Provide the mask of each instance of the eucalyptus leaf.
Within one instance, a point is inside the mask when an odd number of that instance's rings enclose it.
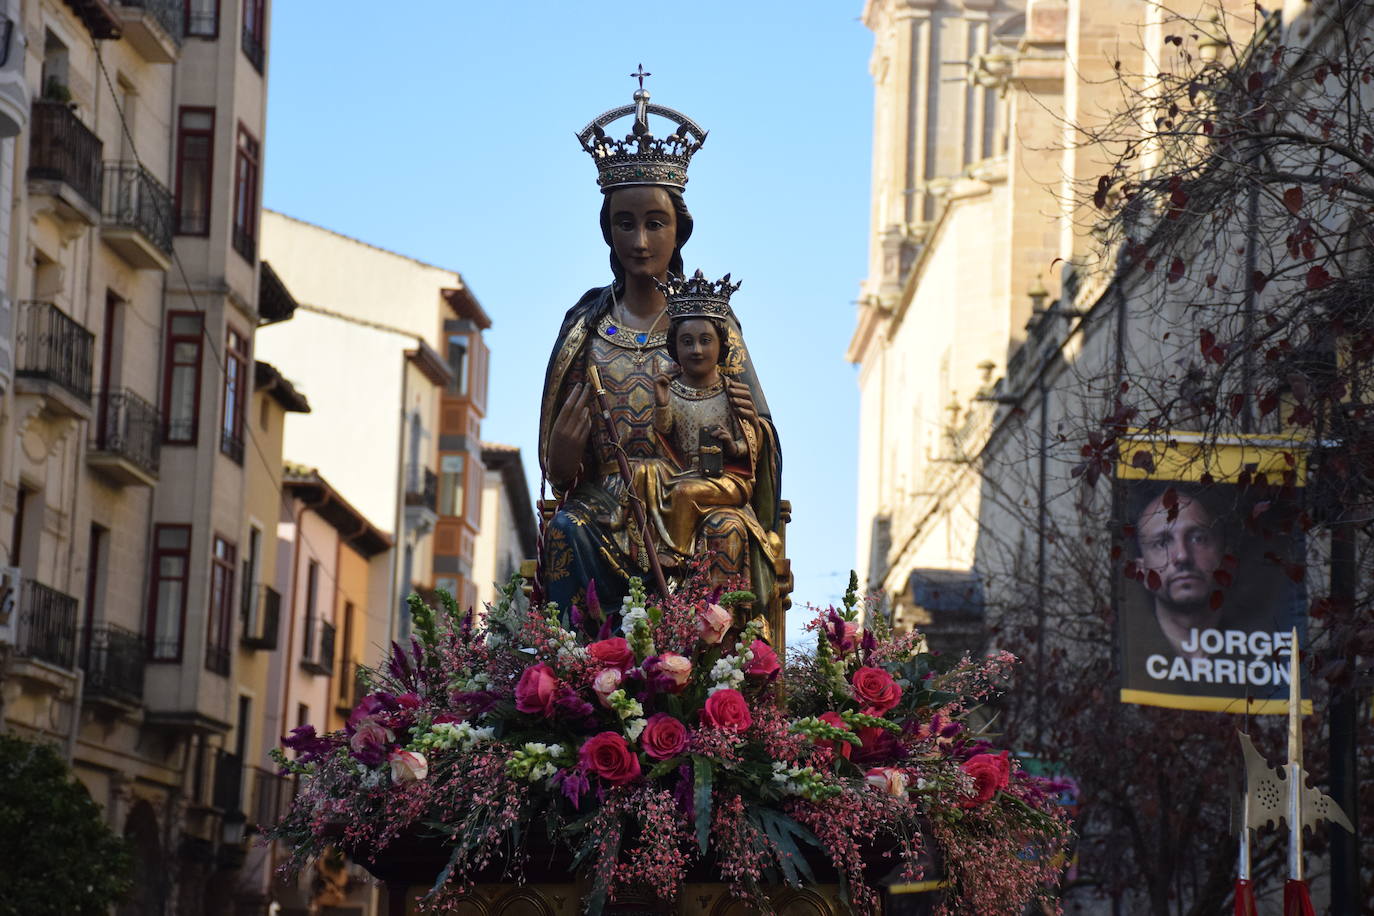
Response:
[[[713,770],[710,760],[702,756],[692,754],[694,777],[694,803],[697,841],[700,853],[705,854],[708,848],[711,818]]]

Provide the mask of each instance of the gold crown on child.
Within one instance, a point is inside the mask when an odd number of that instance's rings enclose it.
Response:
[[[669,320],[691,317],[699,317],[729,319],[732,314],[729,302],[732,294],[740,288],[742,281],[731,283],[731,276],[728,272],[721,280],[712,281],[705,278],[701,270],[697,270],[691,278],[670,277],[667,283],[656,282],[657,287],[664,295],[667,301],[666,313]]]

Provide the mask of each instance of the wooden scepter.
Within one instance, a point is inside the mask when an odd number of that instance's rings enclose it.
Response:
[[[624,481],[635,522],[639,528],[653,578],[659,594],[666,598],[668,593],[665,579],[649,529],[643,502],[634,492],[632,472],[626,455],[620,443],[606,400],[606,394],[598,368],[594,365],[588,365],[588,372],[596,397],[598,407],[607,439],[616,458],[620,473]]]

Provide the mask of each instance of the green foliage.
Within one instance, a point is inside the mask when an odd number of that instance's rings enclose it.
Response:
[[[102,916],[111,905],[124,899],[132,888],[133,860],[127,843],[105,824],[100,809],[73,778],[65,760],[53,747],[0,734],[0,916]]]

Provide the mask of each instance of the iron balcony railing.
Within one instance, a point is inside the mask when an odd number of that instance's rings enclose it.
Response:
[[[68,669],[73,669],[76,656],[77,628],[77,599],[40,583],[25,578],[21,586],[16,653],[19,657],[37,659]]]
[[[68,185],[84,200],[93,207],[99,207],[101,199],[102,163],[102,144],[98,137],[79,119],[66,102],[47,100],[35,100],[32,105],[30,161],[28,175],[31,179],[60,181]]]
[[[407,486],[404,503],[408,506],[422,506],[437,512],[438,500],[438,476],[433,470],[426,468],[410,467],[407,476]]]
[[[278,645],[281,609],[281,595],[270,586],[260,584],[245,589],[242,601],[241,614],[243,629],[241,640],[246,649],[275,650]]]
[[[185,31],[184,19],[185,7],[185,0],[119,0],[121,6],[142,9],[152,15],[176,46],[181,46]]]
[[[161,435],[161,417],[156,407],[133,392],[121,388],[107,392],[101,392],[97,400],[99,410],[92,446],[94,450],[120,456],[155,476],[159,470]]]
[[[105,225],[136,230],[141,233],[166,254],[172,254],[173,236],[173,200],[170,191],[141,165],[135,162],[106,162],[104,166],[104,196],[103,217]]]
[[[302,667],[316,674],[330,675],[333,669],[336,635],[336,628],[334,624],[321,620],[318,624],[317,637],[312,631],[316,628],[308,628],[307,640],[314,639],[319,640],[313,647],[307,643],[307,655],[301,660]]]
[[[242,812],[243,761],[240,756],[219,748],[215,753],[211,803],[213,807],[225,812]]]
[[[366,668],[354,659],[344,658],[341,662],[337,690],[336,708],[342,713],[346,715],[354,709],[366,690],[361,677]]]
[[[80,666],[85,673],[84,686],[87,695],[117,699],[137,704],[142,702],[147,648],[146,640],[136,632],[111,624],[100,624],[92,627],[83,639]]]
[[[249,775],[250,795],[246,813],[250,824],[261,830],[271,827],[286,814],[294,796],[294,788],[289,778],[272,770],[252,765],[248,770]]]
[[[94,335],[50,302],[24,301],[19,304],[16,340],[16,375],[23,377],[43,378],[55,382],[86,402],[91,400],[94,344]]]

